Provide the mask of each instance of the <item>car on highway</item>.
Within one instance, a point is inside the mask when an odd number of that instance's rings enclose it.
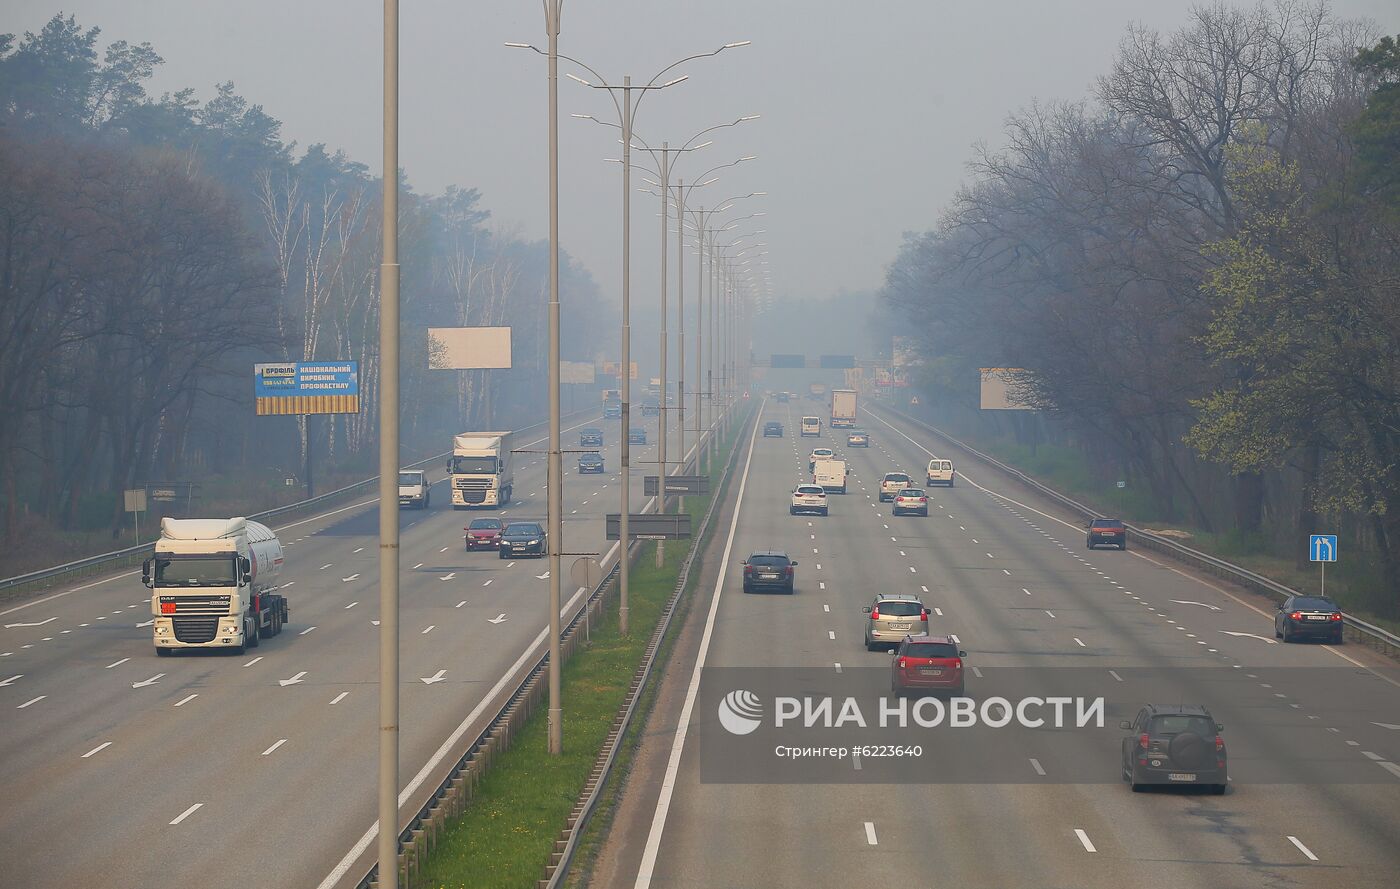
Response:
[[[885,502],[893,500],[901,491],[911,487],[913,481],[906,472],[887,472],[880,481],[879,500]]]
[[[915,488],[906,488],[895,495],[892,507],[892,514],[896,516],[902,515],[915,514],[927,517],[929,513],[928,498],[924,490]]]
[[[424,470],[409,470],[401,469],[398,474],[398,498],[400,507],[411,506],[421,509],[429,509],[431,484]]]
[[[1100,545],[1115,545],[1121,550],[1127,549],[1126,528],[1122,520],[1109,518],[1097,518],[1086,524],[1086,547],[1091,550]]]
[[[825,460],[835,459],[835,455],[833,449],[823,447],[813,449],[809,455],[809,472],[814,471],[816,463]]]
[[[821,486],[814,484],[800,484],[793,491],[791,496],[790,515],[796,515],[802,513],[814,513],[824,516],[828,515],[828,505],[826,489]]]
[[[500,538],[504,523],[502,519],[496,518],[479,518],[471,521],[464,529],[465,547],[468,551],[484,549],[494,550],[498,548]]]
[[[655,398],[649,398],[641,405],[641,412],[643,417],[659,416],[661,409],[659,400]]]
[[[805,416],[801,418],[800,436],[805,437],[819,436],[821,432],[821,422],[819,417],[813,416]]]
[[[847,447],[859,447],[868,448],[870,445],[870,439],[869,434],[863,431],[854,431],[847,434]]]
[[[581,474],[592,473],[605,473],[605,462],[601,454],[594,452],[589,452],[580,455],[578,459],[578,471]]]
[[[604,444],[604,438],[602,429],[595,427],[585,427],[580,431],[579,442],[580,447],[602,447]]]
[[[1306,638],[1321,638],[1333,644],[1343,644],[1344,618],[1340,609],[1331,599],[1315,596],[1290,596],[1278,604],[1274,620],[1274,636],[1286,643]]]
[[[629,431],[629,436],[628,438],[629,444],[638,445],[647,445],[647,434],[645,429],[640,427],[632,427]]]
[[[929,486],[938,485],[954,486],[954,469],[951,460],[939,458],[935,458],[930,460],[926,469],[926,481]]]
[[[864,637],[867,650],[872,651],[878,648],[898,644],[908,637],[925,637],[929,635],[928,626],[929,612],[918,596],[910,594],[877,594],[871,605],[865,606],[862,611],[867,615]]]
[[[785,392],[778,392],[776,395],[776,399],[777,403],[782,403],[784,404],[789,403],[789,393]]]
[[[920,637],[906,635],[895,650],[891,666],[891,692],[897,696],[915,692],[946,692],[952,697],[961,697],[966,693],[962,658],[968,657],[948,635],[931,635]]]
[[[763,429],[763,437],[784,437],[784,429],[782,423],[774,421],[765,422]]]
[[[1148,704],[1142,708],[1134,719],[1120,721],[1119,728],[1129,733],[1121,739],[1121,775],[1135,793],[1155,784],[1171,784],[1210,787],[1215,794],[1224,794],[1228,785],[1227,750],[1221,733],[1225,727],[1216,722],[1205,706]]]
[[[761,551],[752,554],[742,562],[743,572],[743,592],[748,593],[766,589],[772,589],[791,594],[795,591],[795,568],[798,563],[782,551]]]
[[[547,539],[545,529],[539,522],[529,521],[512,521],[501,532],[499,547],[499,556],[503,559],[526,555],[535,555],[543,558],[547,553]]]

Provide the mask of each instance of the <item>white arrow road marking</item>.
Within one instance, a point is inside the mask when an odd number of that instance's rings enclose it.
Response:
[[[203,803],[196,803],[187,809],[169,823],[171,825],[178,825],[196,811],[203,806]]]
[[[439,578],[442,581],[450,581],[456,577],[456,572],[451,572]]]
[[[430,685],[444,680],[446,669],[441,669],[431,677],[420,677],[420,680],[424,683]]]
[[[1168,600],[1176,604],[1183,604],[1201,606],[1217,612],[1221,611],[1221,608],[1207,603],[1185,600]]]
[[[146,680],[132,683],[132,688],[137,688],[146,687],[154,684],[166,674],[162,673],[159,673]]]
[[[290,678],[289,679],[279,680],[279,685],[285,687],[294,684],[302,683],[303,678],[306,674],[306,671],[300,671]]]
[[[341,578],[343,582],[350,582],[355,580],[360,577],[360,573],[356,573],[349,576]]]
[[[286,743],[287,739],[280,739],[262,752],[261,756],[268,756],[284,744]]]
[[[17,680],[21,678],[25,674],[17,674],[0,682],[0,687],[5,687],[10,685]]]
[[[506,614],[502,613],[493,619],[489,619],[488,622],[495,624],[499,624],[507,620]]]
[[[37,622],[23,622],[6,624],[4,628],[23,628],[43,626],[57,619],[56,616]]]
[[[152,626],[154,622],[154,618],[134,625],[138,628],[142,628]]]
[[[541,580],[548,579],[550,575],[550,571],[546,571],[543,575],[537,575],[536,578]]]
[[[1390,730],[1400,730],[1400,725],[1376,722],[1371,723],[1383,728]]]
[[[89,758],[106,748],[111,746],[112,742],[108,741],[101,744],[81,756],[81,758]]]
[[[1236,637],[1247,637],[1266,642],[1268,644],[1277,644],[1277,640],[1260,636],[1252,633],[1231,631],[1217,631],[1224,634]]]

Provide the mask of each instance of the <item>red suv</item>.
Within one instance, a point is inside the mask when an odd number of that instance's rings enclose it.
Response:
[[[913,690],[949,692],[952,697],[964,696],[964,673],[962,660],[968,653],[959,649],[950,637],[945,635],[930,635],[917,637],[906,636],[894,653],[891,668],[891,689],[893,694],[901,695]]]

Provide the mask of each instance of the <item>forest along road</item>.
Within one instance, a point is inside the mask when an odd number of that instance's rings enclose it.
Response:
[[[360,505],[281,527],[292,619],[282,634],[237,657],[219,651],[157,659],[151,641],[149,594],[137,575],[86,583],[0,612],[0,760],[7,766],[0,819],[0,882],[8,886],[313,887],[322,883],[376,819],[378,622],[377,511]],[[545,520],[545,454],[520,454],[513,502],[503,511],[451,511],[444,483],[437,483],[431,510],[401,512],[401,784],[408,783],[548,624],[547,560],[500,561],[494,552],[464,552],[462,527],[477,516]],[[601,425],[607,431],[606,474],[578,476],[575,455],[565,454],[565,533],[569,550],[608,552],[603,514],[619,511],[617,425],[592,419],[570,425],[563,445],[575,448],[578,426]],[[645,504],[638,469],[655,458],[655,444],[633,448],[633,510]],[[568,604],[576,591],[566,575],[563,595]]]
[[[1262,601],[1187,573],[1154,554],[1085,549],[1084,530],[1053,505],[954,452],[957,487],[929,489],[930,516],[895,518],[876,492],[881,474],[900,468],[920,480],[936,443],[892,414],[866,412],[861,422],[874,438],[870,450],[846,449],[844,435],[754,440],[720,586],[699,591],[689,619],[706,623],[696,662],[671,664],[652,725],[593,876],[593,885],[647,887],[908,885],[932,874],[958,887],[1173,885],[1183,887],[1390,887],[1400,871],[1400,689],[1393,664],[1356,645],[1276,644]],[[741,747],[747,738],[764,738],[775,712],[774,687],[793,697],[889,692],[891,655],[865,649],[863,607],[876,592],[915,593],[930,608],[930,632],[951,634],[965,651],[967,694],[975,701],[1079,688],[1106,700],[1104,728],[1020,730],[931,728],[921,758],[813,760],[804,780],[766,784],[781,767],[771,746]],[[1147,703],[1204,703],[1225,727],[1233,781],[1224,796],[1199,788],[1157,787],[1135,794],[1120,780],[1120,719],[1130,719]],[[829,518],[788,515],[791,485],[807,478],[806,455],[818,444],[832,447],[853,466],[848,495],[831,494]],[[739,560],[763,549],[784,549],[799,562],[796,595],[742,593]],[[716,705],[729,685],[759,692],[759,729],[747,737],[725,734]],[[758,421],[778,419],[791,429],[795,411],[769,402]],[[873,728],[853,734],[875,745],[889,737]]]

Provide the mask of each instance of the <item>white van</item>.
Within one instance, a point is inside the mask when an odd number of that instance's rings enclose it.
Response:
[[[821,431],[821,422],[819,417],[813,416],[804,416],[801,420],[800,436],[819,436]]]
[[[827,491],[832,491],[843,494],[847,492],[846,478],[847,474],[847,465],[845,461],[834,459],[826,459],[816,463],[813,472],[813,483],[822,487]]]
[[[954,486],[954,470],[951,460],[935,458],[929,461],[926,474],[927,484],[930,486],[938,484],[942,484],[950,487]]]

